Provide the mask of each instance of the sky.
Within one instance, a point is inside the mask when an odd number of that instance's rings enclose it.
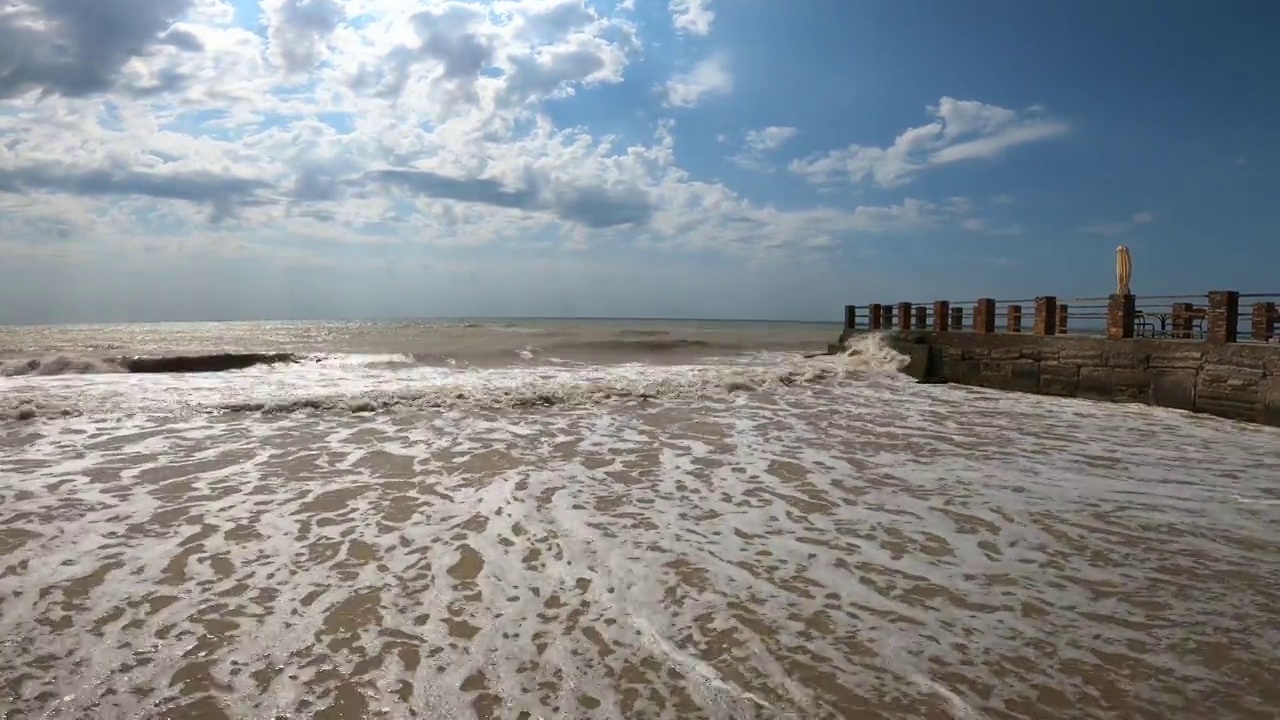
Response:
[[[1280,293],[1280,203],[1276,203],[1280,65],[1269,42],[1280,28],[1280,4],[1263,1],[759,0],[6,0],[0,3],[0,324],[318,318],[532,316],[744,318],[839,321],[846,303],[1101,295],[1113,290],[1115,246],[1131,248],[1138,295],[1198,293],[1214,289]]]

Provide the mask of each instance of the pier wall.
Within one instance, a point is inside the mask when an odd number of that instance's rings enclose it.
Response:
[[[947,382],[1005,390],[1112,401],[1138,402],[1280,427],[1280,344],[1216,344],[1202,341],[1158,339],[1111,339],[1085,336],[1000,334],[898,330],[887,333],[891,345],[912,359],[905,372],[924,382]],[[842,342],[860,331],[847,329]]]

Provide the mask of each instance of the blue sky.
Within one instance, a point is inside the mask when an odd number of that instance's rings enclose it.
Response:
[[[1280,290],[1274,168],[1280,157],[1266,123],[1280,112],[1279,75],[1269,46],[1280,8],[1266,2],[1055,3],[828,0],[260,0],[99,0],[96,16],[52,0],[18,0],[18,11],[0,17],[0,44],[19,49],[0,75],[0,323],[248,318],[523,315],[740,317],[838,320],[844,303],[1105,294],[1112,286],[1114,248],[1123,242],[1133,250],[1136,293]],[[60,42],[73,50],[57,57],[46,49]]]

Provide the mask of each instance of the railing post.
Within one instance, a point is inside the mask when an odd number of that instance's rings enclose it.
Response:
[[[928,307],[924,305],[914,306],[914,314],[915,320],[914,325],[915,329],[924,330],[928,328]]]
[[[934,302],[934,330],[938,332],[947,332],[949,329],[949,323],[951,311],[949,302],[944,300]]]
[[[1131,294],[1122,295],[1112,294],[1109,299],[1107,313],[1107,335],[1109,339],[1129,339],[1134,337],[1136,306],[1135,296]]]
[[[1006,311],[1007,329],[1008,333],[1021,333],[1022,327],[1022,306],[1017,304],[1007,305]]]
[[[881,307],[882,316],[881,323],[883,329],[888,330],[894,328],[894,310],[892,304],[883,304]]]
[[[950,307],[950,329],[957,331],[962,331],[964,328],[964,310],[962,306]]]
[[[1192,330],[1192,312],[1195,306],[1191,303],[1185,302],[1181,302],[1172,304],[1172,323],[1173,337],[1176,339],[1190,339]]]
[[[1276,304],[1272,302],[1259,302],[1252,305],[1251,331],[1252,339],[1261,342],[1267,342],[1275,335],[1276,315]]]
[[[857,314],[855,305],[845,305],[844,324],[844,329],[856,329],[857,325]]]
[[[874,303],[869,305],[869,328],[872,330],[877,330],[882,329],[881,323],[883,318],[882,307],[879,303]]]
[[[910,330],[912,325],[912,303],[908,302],[900,302],[897,306],[897,316],[898,324],[897,326],[899,330]]]
[[[976,301],[974,312],[974,332],[982,334],[993,334],[995,331],[995,300],[991,298],[981,298]]]
[[[1068,333],[1068,328],[1069,308],[1068,304],[1063,303],[1057,305],[1056,322],[1055,332],[1060,335]]]
[[[1235,291],[1213,291],[1208,294],[1207,325],[1207,341],[1212,344],[1223,344],[1234,343],[1238,341],[1237,330],[1239,318],[1239,293]]]
[[[1053,296],[1042,296],[1035,299],[1035,313],[1033,331],[1036,336],[1057,335],[1058,319],[1058,311],[1057,298]]]

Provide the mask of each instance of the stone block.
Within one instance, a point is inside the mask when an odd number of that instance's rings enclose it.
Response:
[[[1179,348],[1175,345],[1168,348],[1152,352],[1149,358],[1149,366],[1153,368],[1168,369],[1198,369],[1204,361],[1204,352],[1200,349],[1185,349]]]
[[[954,368],[949,368],[949,373],[946,379],[951,382],[970,385],[982,385],[982,362],[966,358],[954,364]]]
[[[1197,372],[1189,369],[1161,369],[1152,372],[1150,396],[1152,404],[1163,407],[1191,411],[1195,409]]]
[[[1103,365],[1114,368],[1135,369],[1144,369],[1150,366],[1150,354],[1137,349],[1125,342],[1123,347],[1116,347],[1108,348],[1103,351]]]
[[[929,377],[931,368],[931,352],[928,344],[913,344],[906,349],[909,360],[903,372],[918,381],[922,381]]]
[[[1205,354],[1205,365],[1254,369],[1265,372],[1269,351],[1256,346],[1227,345],[1225,346],[1215,347]]]
[[[1226,391],[1197,382],[1195,405],[1195,411],[1232,419],[1254,421],[1260,419],[1263,413],[1263,395],[1256,387],[1252,392]]]
[[[1260,421],[1268,425],[1280,427],[1280,377],[1270,377],[1263,393],[1263,408]]]
[[[1011,363],[1008,361],[1001,361],[987,360],[980,363],[982,382],[983,385],[988,387],[1003,388],[1007,387],[1010,381],[1011,373]]]
[[[1112,378],[1113,398],[1117,400],[1146,402],[1150,400],[1152,377],[1150,371],[1145,368],[1112,368]]]
[[[1022,347],[1019,352],[1021,358],[1043,362],[1054,362],[1058,361],[1061,350],[1056,344],[1045,342]]]
[[[1264,369],[1267,374],[1272,375],[1280,375],[1280,345],[1274,350],[1269,350],[1267,355],[1264,359]]]
[[[1079,368],[1078,387],[1078,396],[1084,398],[1111,400],[1113,396],[1113,372],[1111,368],[1091,366],[1083,366]]]
[[[1226,396],[1236,396],[1255,395],[1259,393],[1266,377],[1260,369],[1246,368],[1218,365],[1204,365],[1198,375],[1198,392],[1207,392],[1211,395],[1220,394]]]
[[[1018,360],[1009,363],[1009,389],[1027,392],[1037,392],[1039,388],[1039,362],[1028,360]]]
[[[1059,354],[1058,362],[1079,366],[1101,366],[1104,364],[1103,359],[1103,354],[1101,350],[1088,350],[1076,348],[1064,348]]]
[[[1039,392],[1049,395],[1067,396],[1071,397],[1077,395],[1080,370],[1079,366],[1048,362],[1042,362],[1038,364],[1039,382]]]
[[[1022,359],[1022,349],[1017,347],[999,347],[991,349],[988,356],[991,360],[1010,361]]]

